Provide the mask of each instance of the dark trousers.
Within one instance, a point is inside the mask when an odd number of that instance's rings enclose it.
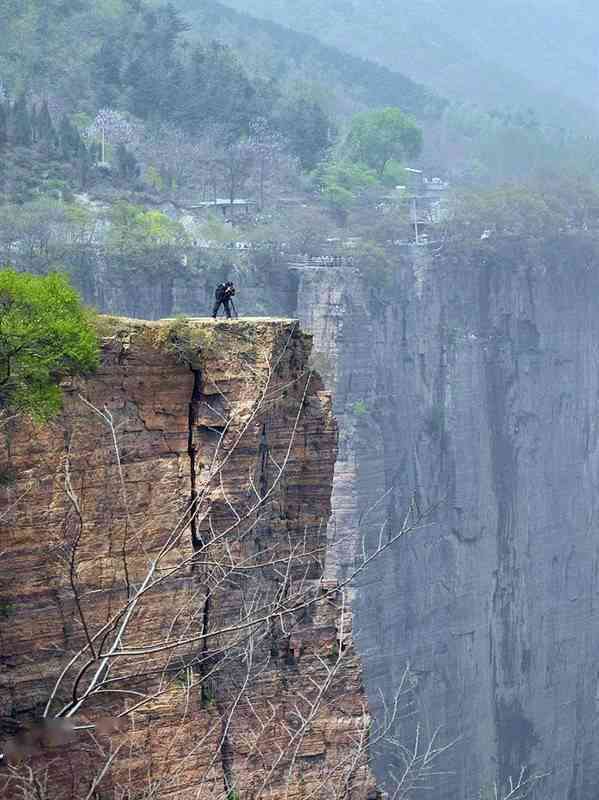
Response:
[[[226,315],[229,319],[232,317],[230,305],[230,299],[227,298],[225,299],[215,301],[212,314],[213,318],[216,318],[221,305],[223,305],[225,310]]]

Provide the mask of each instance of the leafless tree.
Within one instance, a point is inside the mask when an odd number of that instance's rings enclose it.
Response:
[[[220,165],[223,184],[225,188],[227,197],[232,205],[240,196],[252,172],[255,155],[253,150],[248,141],[242,140],[226,144],[223,150],[223,156]]]
[[[248,144],[249,149],[252,154],[257,175],[259,203],[260,211],[265,207],[265,191],[267,182],[271,177],[285,157],[284,143],[281,135],[270,126],[267,120],[260,118],[252,122]]]
[[[531,797],[536,789],[540,787],[549,773],[539,773],[531,772],[528,767],[523,766],[520,771],[517,777],[510,777],[505,786],[502,787],[495,783],[487,790],[481,790],[478,800],[524,800]]]
[[[204,180],[206,175],[205,154],[202,142],[193,138],[174,125],[164,123],[147,131],[144,137],[140,139],[135,148],[136,157],[145,165],[147,180],[150,169],[155,170],[162,182],[163,187],[170,191],[180,190],[192,186],[196,186]]]
[[[427,738],[419,728],[414,742],[408,746],[398,737],[401,717],[412,712],[410,674],[407,669],[393,703],[376,724],[370,719],[365,702],[356,710],[354,696],[347,698],[347,678],[356,668],[351,640],[351,615],[345,595],[355,579],[402,538],[426,524],[426,518],[411,507],[398,530],[381,529],[377,541],[362,541],[354,572],[341,582],[322,582],[326,543],[321,524],[306,521],[304,529],[268,536],[267,529],[289,477],[317,377],[310,371],[297,375],[285,369],[295,331],[271,358],[247,363],[247,396],[254,401],[236,404],[215,385],[209,398],[191,402],[190,457],[204,462],[195,472],[189,504],[174,526],[149,542],[133,507],[123,463],[120,425],[113,411],[79,395],[89,425],[95,419],[112,444],[116,484],[107,488],[113,505],[122,508],[122,537],[111,544],[112,583],[98,590],[83,574],[90,522],[86,519],[85,486],[73,466],[76,454],[70,441],[61,466],[65,503],[63,526],[47,545],[62,573],[79,633],[53,678],[39,726],[58,725],[73,749],[73,737],[86,741],[90,760],[86,771],[71,765],[76,775],[69,790],[63,789],[65,769],[40,757],[35,725],[30,736],[34,742],[21,766],[7,750],[11,766],[0,780],[0,797],[9,798],[19,792],[24,800],[113,800],[209,797],[230,800],[237,797],[290,799],[301,785],[303,798],[349,800],[363,795],[368,754],[373,747],[395,747],[404,766],[395,779],[394,800],[410,799],[416,789],[428,787],[449,744],[440,744],[438,731]],[[178,719],[167,742],[161,742],[160,763],[173,765],[166,771],[152,762],[152,747],[142,759],[145,775],[126,766],[139,752],[141,735],[152,732],[147,720],[160,707]],[[314,737],[321,738],[323,724],[334,743],[303,786],[305,759]],[[284,703],[274,701],[262,687],[286,663],[293,667]],[[230,468],[241,453],[257,446],[258,460],[249,463],[245,486],[234,485]],[[270,444],[263,431],[274,412],[288,415],[288,437]],[[175,326],[168,345],[182,359],[189,359],[190,335],[184,323]],[[193,437],[200,419],[209,418],[201,443]],[[325,644],[313,644],[314,630],[328,632]],[[182,789],[191,771],[194,776],[193,791]],[[351,699],[352,713],[339,711]],[[154,618],[154,626],[137,624]],[[234,755],[231,742],[240,744]]]

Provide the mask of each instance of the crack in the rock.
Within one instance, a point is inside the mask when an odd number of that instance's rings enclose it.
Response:
[[[198,408],[201,401],[203,385],[203,377],[201,369],[196,368],[192,370],[194,377],[194,382],[192,394],[189,405],[188,422],[188,453],[190,464],[190,483],[191,487],[190,508],[190,524],[192,539],[192,545],[195,551],[201,545],[201,541],[198,535],[197,520],[197,502],[198,498],[197,485],[197,449],[195,439],[195,429],[198,417]]]
[[[260,467],[260,477],[259,481],[260,485],[260,497],[261,499],[266,497],[268,493],[268,466],[270,450],[268,440],[266,423],[264,423],[261,436],[259,449]]]
[[[192,394],[189,405],[188,422],[188,453],[190,468],[190,525],[193,550],[198,551],[204,544],[198,530],[197,516],[198,508],[197,465],[198,448],[196,442],[196,433],[198,429],[209,430],[208,426],[198,426],[200,406],[203,402],[203,375],[201,369],[193,367],[194,381]],[[201,688],[201,705],[206,708],[216,701],[215,692],[208,677],[211,670],[211,660],[207,635],[209,631],[211,606],[212,606],[210,590],[207,585],[202,612],[201,628],[202,642],[197,661]],[[223,774],[224,789],[227,798],[232,797],[235,789],[232,767],[233,759],[231,743],[227,731],[226,714],[219,708],[223,724],[220,748],[220,755]]]
[[[199,408],[202,402],[203,394],[203,376],[201,368],[191,368],[195,378],[189,406],[188,421],[188,453],[190,468],[190,525],[192,545],[195,552],[203,547],[204,543],[199,533],[197,517],[198,512],[197,463],[198,450],[196,440],[196,432],[198,428]],[[201,681],[201,701],[203,707],[207,707],[214,699],[213,693],[206,679],[210,671],[210,658],[208,650],[208,639],[202,638],[201,650],[197,660]],[[211,604],[210,588],[207,587],[202,611],[201,624],[201,635],[206,638],[209,629]]]

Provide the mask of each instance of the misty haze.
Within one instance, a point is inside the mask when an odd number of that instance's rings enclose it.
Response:
[[[582,0],[0,0],[0,800],[598,800],[599,777],[599,8]]]

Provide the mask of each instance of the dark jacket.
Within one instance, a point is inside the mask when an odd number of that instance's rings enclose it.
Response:
[[[217,286],[215,293],[215,300],[218,302],[222,302],[225,298],[227,290],[226,284],[222,283]]]

